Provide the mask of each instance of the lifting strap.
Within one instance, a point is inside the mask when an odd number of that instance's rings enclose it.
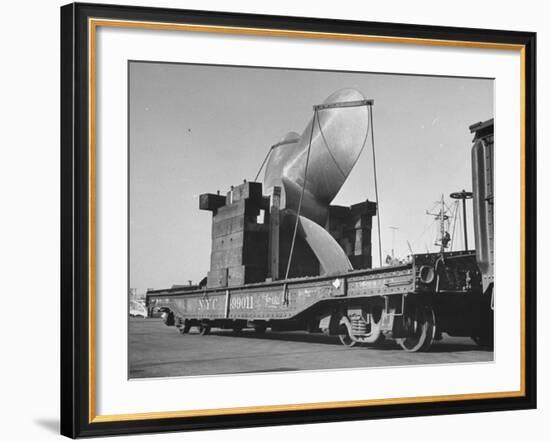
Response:
[[[305,189],[307,182],[307,175],[314,128],[316,122],[323,140],[324,144],[334,163],[342,175],[345,176],[334,156],[327,141],[321,126],[318,111],[328,109],[362,106],[368,107],[368,115],[367,130],[359,153],[356,158],[352,168],[354,167],[365,147],[370,132],[371,137],[373,168],[375,194],[377,209],[377,221],[379,256],[379,265],[382,266],[382,255],[380,219],[380,201],[378,191],[378,186],[376,160],[373,119],[373,100],[362,100],[360,101],[341,103],[334,103],[327,105],[319,105],[313,106],[314,114],[310,134],[305,167],[304,176],[293,233],[290,251],[284,280],[288,279],[290,271],[296,238]],[[272,151],[278,144],[271,146],[266,155],[254,180],[256,182]]]
[[[381,236],[381,232],[380,223],[381,225],[380,216],[380,204],[378,192],[377,172],[376,163],[375,147],[374,136],[373,115],[372,104],[368,104],[369,114],[369,124],[371,131],[371,138],[372,150],[373,164],[375,195],[377,207],[377,224],[378,232],[379,254],[379,262],[380,268],[382,265],[382,255]]]
[[[318,117],[317,109],[315,109],[311,129],[306,159],[304,175],[304,180],[301,191],[295,224],[293,234],[289,256],[285,276],[285,280],[288,279],[289,274],[292,260],[296,237],[300,216],[303,198],[307,181],[307,176],[310,154],[315,121]]]

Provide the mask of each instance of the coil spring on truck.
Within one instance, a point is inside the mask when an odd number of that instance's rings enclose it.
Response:
[[[354,315],[349,318],[350,320],[352,331],[354,335],[363,335],[367,334],[367,328],[368,324],[361,315]]]

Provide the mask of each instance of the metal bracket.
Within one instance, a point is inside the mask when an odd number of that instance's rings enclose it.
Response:
[[[229,318],[230,304],[230,290],[228,289],[226,289],[225,308],[225,317],[226,319]]]
[[[407,294],[396,295],[401,297],[401,309],[400,313],[396,313],[396,310],[391,311],[389,303],[389,297],[392,295],[385,295],[384,298],[384,311],[385,315],[396,317],[397,316],[404,316],[405,304],[405,299],[407,295]]]
[[[396,281],[384,282],[384,286],[389,287],[395,287],[412,284],[413,280],[414,279],[407,279],[409,280],[400,281]]]
[[[371,106],[374,104],[374,100],[370,99],[363,100],[359,100],[343,102],[330,103],[317,105],[313,105],[313,109],[315,111],[328,109],[339,108],[357,107],[362,106]]]
[[[289,305],[289,301],[288,292],[287,283],[284,283],[283,286],[283,305],[287,306]]]
[[[347,279],[344,277],[339,277],[341,278],[337,278],[331,283],[330,296],[333,297],[343,297],[347,296]]]
[[[355,100],[353,101],[342,101],[335,103],[317,104],[313,106],[313,110],[316,111],[327,109],[333,109],[341,107],[350,107],[367,106],[371,106],[374,104],[374,100]]]

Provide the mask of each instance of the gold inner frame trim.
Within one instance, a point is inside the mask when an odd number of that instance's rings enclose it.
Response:
[[[88,22],[89,50],[88,54],[89,120],[89,233],[89,365],[89,423],[93,423],[224,415],[238,415],[247,413],[316,410],[384,405],[411,404],[433,402],[509,398],[525,396],[525,256],[525,131],[526,83],[525,76],[526,62],[525,46],[520,44],[413,38],[351,34],[240,27],[133,21],[89,18]],[[520,55],[520,199],[521,215],[520,242],[520,389],[516,391],[477,393],[361,400],[241,407],[104,415],[96,415],[96,210],[96,39],[97,29],[101,27],[129,28],[151,30],[162,30],[226,34],[300,38],[394,44],[409,44],[416,45],[505,50],[518,51]]]
[[[92,422],[101,422],[124,421],[152,419],[225,415],[235,415],[262,412],[275,412],[309,410],[320,410],[330,408],[341,408],[371,406],[379,405],[412,404],[417,404],[430,402],[455,401],[470,399],[475,395],[475,399],[488,399],[517,397],[522,396],[520,391],[485,393],[473,395],[447,395],[418,397],[363,400],[310,403],[246,407],[192,410],[167,412],[154,412],[97,416]]]

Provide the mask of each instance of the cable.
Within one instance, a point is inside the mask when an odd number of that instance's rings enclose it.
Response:
[[[325,146],[327,150],[338,170],[344,179],[348,178],[347,177],[345,173],[342,170],[340,166],[336,160],[331,150],[328,145],[328,143],[325,137],[321,127],[319,115],[317,118],[317,124]]]
[[[458,221],[458,225],[456,235],[459,236],[463,236],[462,227],[462,215],[461,211],[458,211],[457,215]],[[461,241],[464,243],[464,240]]]
[[[375,153],[374,130],[373,123],[373,116],[372,105],[369,105],[369,124],[371,136],[373,162],[375,193],[377,208],[377,223],[378,231],[379,253],[379,264],[382,268],[382,248],[381,243],[380,212],[380,208],[378,191],[377,176],[376,160]]]
[[[274,145],[272,145],[268,151],[258,171],[254,180],[254,182],[257,182],[257,180],[262,170],[270,155],[274,147]]]
[[[453,217],[453,226],[451,236],[451,240],[450,251],[453,251],[454,239],[455,235],[456,225],[458,217],[458,200],[456,200],[454,205],[455,205],[453,213],[451,216]]]
[[[307,181],[307,175],[310,155],[312,139],[313,136],[314,124],[312,124],[311,129],[306,159],[304,175],[304,180],[301,191],[296,218],[289,256],[287,266],[285,277],[285,280],[288,279],[289,274],[292,261],[293,253],[301,210],[303,198]],[[314,120],[318,118],[317,109],[314,112]]]

